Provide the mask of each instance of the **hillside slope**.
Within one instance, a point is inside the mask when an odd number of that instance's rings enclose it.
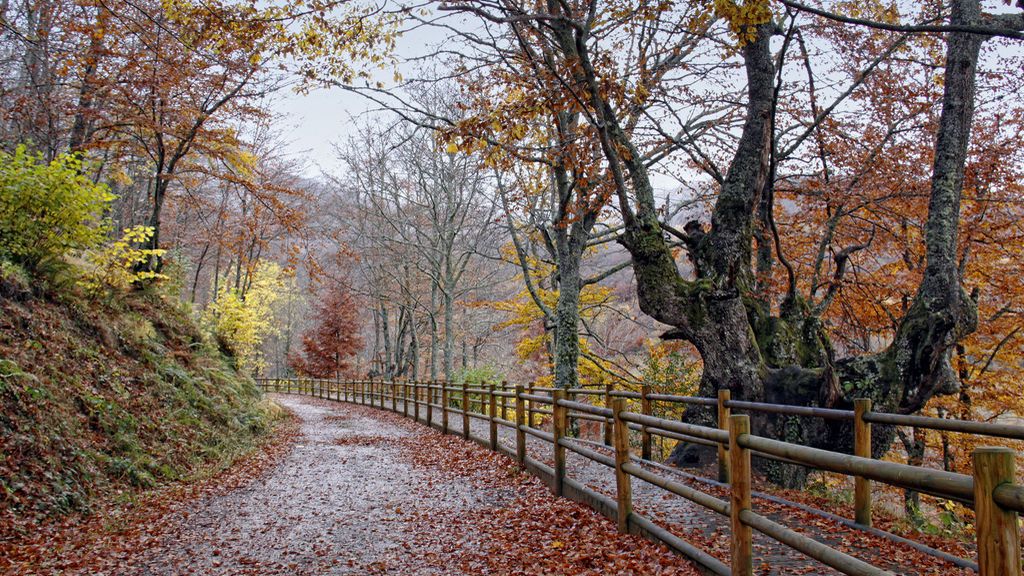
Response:
[[[88,512],[96,502],[114,497],[130,499],[138,490],[172,481],[192,479],[216,471],[254,448],[271,427],[276,407],[263,401],[252,381],[234,370],[229,359],[204,339],[188,313],[177,301],[153,290],[121,294],[115,302],[101,303],[75,293],[74,289],[35,291],[16,275],[0,273],[0,527],[0,539],[17,537],[17,531],[46,518],[70,512]]]

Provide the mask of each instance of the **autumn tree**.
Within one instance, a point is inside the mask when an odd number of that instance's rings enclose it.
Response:
[[[202,163],[201,158],[227,161],[240,144],[237,125],[266,115],[264,96],[283,85],[281,71],[291,69],[307,81],[328,78],[350,81],[368,73],[361,64],[374,68],[386,61],[392,33],[388,17],[367,6],[340,1],[286,3],[264,7],[229,1],[196,3],[186,0],[167,2],[81,2],[25,3],[5,16],[3,46],[13,56],[21,50],[29,56],[22,62],[12,62],[5,79],[5,92],[15,95],[4,108],[11,143],[27,140],[52,156],[63,149],[102,160],[97,178],[116,180],[128,191],[144,195],[148,205],[145,221],[153,230],[149,248],[160,247],[163,215],[167,196],[182,175]],[[159,268],[159,259],[153,259],[146,267]]]
[[[347,288],[339,285],[328,288],[314,307],[317,320],[316,325],[302,336],[302,356],[292,356],[289,360],[292,367],[297,373],[308,376],[321,378],[336,377],[348,372],[351,366],[350,359],[364,345],[359,333],[358,315],[355,302]]]
[[[599,141],[624,227],[621,241],[631,255],[642,310],[672,328],[663,337],[690,341],[704,360],[700,394],[710,396],[718,389],[732,389],[735,397],[784,403],[845,407],[856,396],[872,397],[880,409],[904,412],[918,411],[932,396],[957,390],[957,378],[948,361],[956,342],[975,329],[975,301],[961,289],[957,247],[962,176],[972,120],[978,49],[986,35],[998,32],[975,2],[956,2],[939,28],[898,27],[897,32],[946,31],[947,62],[924,234],[926,265],[917,291],[888,344],[864,354],[840,357],[814,307],[792,290],[784,290],[782,300],[768,299],[758,292],[757,269],[776,259],[785,266],[787,262],[772,237],[777,235],[771,216],[780,160],[779,97],[786,79],[783,69],[786,51],[798,44],[798,11],[774,10],[768,2],[717,2],[687,20],[672,2],[651,6],[651,26],[684,25],[697,37],[713,16],[725,26],[745,76],[744,109],[726,170],[709,169],[715,156],[689,144],[687,131],[663,132],[668,144],[685,151],[719,183],[708,227],[696,220],[680,230],[661,219],[651,172],[665,145],[644,139],[631,122],[633,103],[616,96],[650,75],[655,62],[674,68],[687,53],[685,46],[632,69],[623,69],[613,53],[616,45],[596,15],[610,12],[626,20],[639,11],[618,8],[615,2],[550,3],[538,6],[503,1],[483,8],[466,3],[446,4],[445,8],[475,15],[487,22],[529,29],[522,34],[530,46],[519,55],[535,67],[554,74],[583,110]],[[759,416],[755,425],[765,432],[812,444],[833,444],[850,436],[824,424],[795,429],[776,417]],[[828,106],[818,103],[809,125],[814,128],[863,84],[877,66],[873,61]],[[557,72],[541,55],[548,49],[558,50],[572,65]],[[678,241],[685,250],[690,265],[681,272],[672,244]],[[998,19],[998,28],[1018,28],[1019,15]],[[780,51],[774,51],[770,40],[776,34],[783,36]],[[883,45],[875,61],[883,61],[893,50]],[[814,130],[794,128],[798,138],[806,139]],[[688,417],[700,421],[705,417],[697,410]],[[851,255],[836,253],[836,264]],[[878,448],[888,447],[881,434]],[[713,30],[723,39],[721,24]],[[677,460],[687,458],[684,447]]]

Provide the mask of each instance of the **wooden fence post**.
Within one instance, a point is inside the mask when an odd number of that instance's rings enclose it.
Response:
[[[463,435],[464,439],[469,439],[470,435],[470,422],[469,411],[470,407],[468,391],[468,380],[464,380],[462,384],[462,413]]]
[[[651,460],[652,437],[646,426],[641,426],[641,447],[642,451],[641,456],[643,460]],[[649,401],[650,387],[648,384],[643,384],[641,390],[641,414],[648,416],[652,416],[651,402]]]
[[[493,383],[488,386],[489,398],[489,446],[492,451],[497,451],[498,445],[497,412],[497,407],[495,391],[495,386]]]
[[[527,400],[527,423],[528,427],[534,427],[534,400]],[[527,393],[531,396],[535,394],[535,382],[529,382],[527,389]]]
[[[859,457],[872,458],[871,437],[871,423],[864,421],[864,414],[870,411],[872,407],[872,401],[868,399],[854,399],[854,455]],[[872,526],[872,504],[871,483],[869,479],[857,475],[855,479],[855,521],[865,526]]]
[[[419,382],[414,380],[413,383],[413,394],[414,416],[414,421],[418,423],[420,420],[420,393],[421,389],[419,385]]]
[[[558,403],[566,398],[566,391],[562,388],[556,388],[552,394],[552,426],[554,445],[554,485],[553,489],[556,496],[562,496],[566,461],[565,448],[560,443],[565,435],[567,424],[567,409]]]
[[[617,510],[618,532],[624,534],[628,533],[628,522],[632,509],[631,477],[623,470],[623,466],[630,462],[629,431],[628,424],[619,417],[625,409],[625,399],[617,398],[611,401],[610,409],[613,413],[613,441],[615,453],[615,469],[617,500]]]
[[[515,392],[516,432],[516,452],[517,460],[520,465],[525,465],[526,451],[526,434],[523,428],[526,424],[525,400],[522,397],[525,389],[520,385],[515,385]]]
[[[443,434],[449,434],[449,395],[448,397],[449,389],[448,382],[446,379],[442,384],[441,392],[442,420],[442,430]]]
[[[291,392],[291,378],[287,379],[287,393],[290,394]]]
[[[603,434],[604,438],[603,439],[605,446],[611,447],[613,444],[613,434],[614,418],[609,418],[605,420]],[[604,394],[604,404],[606,408],[613,409],[611,391],[612,393],[612,384],[606,384]]]
[[[993,498],[994,491],[1000,484],[1015,483],[1015,454],[1013,450],[1003,447],[980,447],[973,452],[974,484],[974,497],[979,576],[1020,576],[1022,568],[1018,516],[1015,511],[1002,509]]]
[[[731,411],[727,404],[731,397],[731,391],[728,389],[719,389],[718,394],[717,411],[718,425],[720,429],[728,431]],[[728,448],[726,444],[719,443],[717,447],[718,481],[725,483],[729,482],[729,465]]]
[[[745,415],[730,415],[729,420],[729,449],[731,494],[730,499],[731,539],[731,572],[733,576],[752,576],[752,529],[741,521],[740,515],[743,510],[749,510],[751,506],[750,452],[738,444],[739,437],[750,432],[749,416]]]
[[[508,398],[502,395],[501,402],[501,418],[504,420],[508,420],[507,412],[508,404]],[[504,393],[508,391],[508,382],[503,380],[501,383],[501,391]]]

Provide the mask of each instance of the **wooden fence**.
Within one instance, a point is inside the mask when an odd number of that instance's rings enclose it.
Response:
[[[1024,512],[1024,486],[1015,483],[1015,452],[1005,447],[980,447],[973,453],[973,476],[871,459],[871,424],[904,426],[1024,440],[1024,426],[891,414],[872,411],[870,400],[856,400],[853,411],[736,401],[724,390],[715,398],[691,397],[626,391],[495,386],[479,387],[432,382],[304,379],[257,379],[260,388],[267,392],[294,393],[388,409],[450,433],[449,416],[461,417],[461,435],[516,458],[519,463],[546,481],[556,495],[578,499],[618,522],[619,531],[647,535],[695,561],[708,574],[751,576],[753,570],[752,535],[753,529],[843,573],[868,576],[893,574],[795,531],[751,510],[751,455],[768,458],[855,477],[855,523],[868,530],[871,523],[871,482],[879,482],[965,503],[976,510],[977,560],[952,559],[984,576],[1021,576],[1021,554],[1018,512]],[[729,518],[731,561],[729,566],[632,510],[632,485],[634,476]],[[717,447],[719,480],[729,484],[728,502],[656,473],[640,464],[651,460],[651,440],[656,436]],[[732,411],[761,412],[851,421],[855,429],[854,455],[807,447],[751,434],[749,416]],[[599,494],[566,475],[566,450],[615,470],[616,499]],[[717,408],[718,427],[701,426],[651,416],[655,401]],[[603,428],[603,442],[614,450],[613,458],[567,436],[570,419],[598,422]],[[527,434],[553,446],[553,468],[526,455]],[[516,431],[514,453],[498,442],[499,425]],[[488,439],[474,438],[470,432],[470,418],[488,422]],[[640,458],[630,449],[630,431],[640,431]],[[535,418],[551,416],[551,432],[541,429]],[[629,411],[626,400],[639,401],[640,412]],[[440,410],[440,424],[434,422],[434,410]],[[579,401],[589,397],[604,405]]]

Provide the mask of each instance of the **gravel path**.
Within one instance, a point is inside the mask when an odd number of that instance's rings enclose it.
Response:
[[[279,466],[247,487],[208,501],[196,502],[176,533],[166,536],[162,545],[154,548],[133,568],[135,574],[363,574],[386,571],[388,566],[399,566],[408,555],[404,546],[422,528],[415,515],[396,512],[428,508],[439,515],[479,504],[478,495],[451,482],[439,482],[408,464],[393,441],[413,433],[377,419],[366,410],[292,396],[275,396],[275,400],[296,414],[302,421],[302,437]],[[422,491],[438,495],[435,500],[424,502]],[[435,569],[416,573],[439,574]]]
[[[318,575],[379,574],[414,575],[539,574],[697,574],[691,565],[663,548],[632,536],[616,535],[613,525],[581,505],[552,497],[539,481],[516,470],[510,459],[380,410],[295,396],[270,395],[302,420],[302,435],[277,467],[238,490],[190,503],[175,521],[175,528],[161,536],[156,544],[108,575],[261,574]]]

